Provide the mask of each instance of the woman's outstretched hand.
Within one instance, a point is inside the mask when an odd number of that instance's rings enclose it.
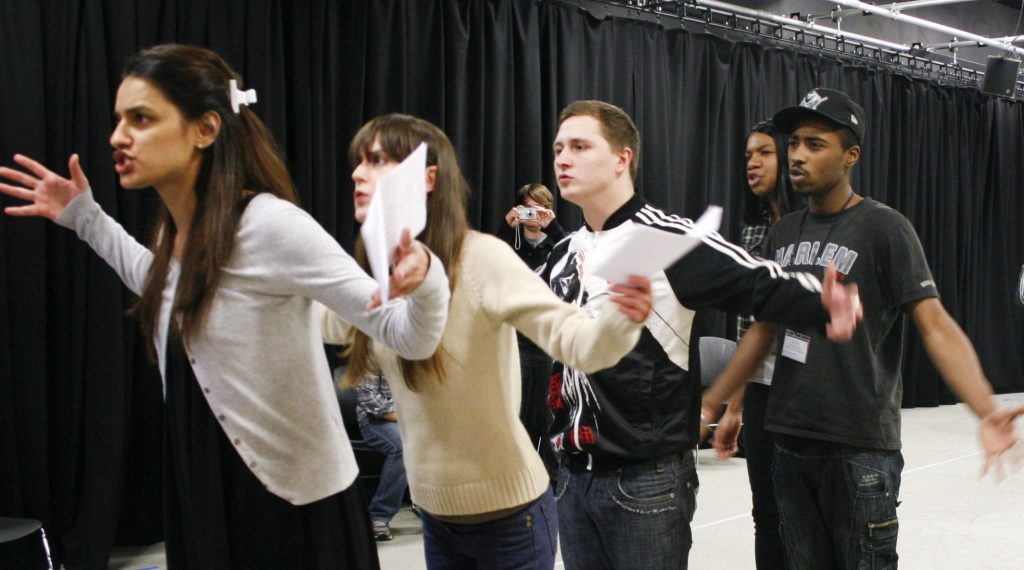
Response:
[[[389,281],[390,299],[410,294],[418,288],[425,278],[430,266],[430,257],[425,247],[419,242],[412,239],[410,230],[404,229],[401,235],[400,242],[396,249],[395,256]],[[387,300],[381,300],[379,291],[373,295],[366,309],[370,311],[382,305]]]
[[[645,322],[650,312],[653,302],[650,279],[637,276],[629,276],[627,284],[613,284],[610,290],[617,294],[612,296],[611,300],[619,305],[620,310],[629,318],[636,323],[641,323]]]
[[[71,155],[68,164],[71,180],[61,177],[27,156],[16,154],[13,160],[29,172],[25,172],[6,167],[0,167],[0,177],[8,180],[18,185],[0,183],[0,192],[30,203],[25,205],[8,207],[4,210],[7,215],[28,217],[35,216],[56,220],[70,201],[89,188],[89,183],[81,168],[78,154]]]

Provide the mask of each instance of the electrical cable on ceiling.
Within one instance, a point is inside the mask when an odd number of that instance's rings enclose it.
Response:
[[[1012,36],[1017,36],[1019,31],[1021,20],[1021,16],[1024,15],[1024,0],[1021,0],[1021,8],[1019,12],[1017,23],[1013,32]]]

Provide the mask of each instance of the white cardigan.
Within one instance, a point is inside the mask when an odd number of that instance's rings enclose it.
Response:
[[[234,251],[224,269],[202,332],[190,341],[189,359],[212,412],[245,463],[270,492],[295,505],[308,504],[344,490],[354,481],[358,471],[343,425],[322,343],[319,323],[314,320],[313,299],[324,304],[375,339],[411,359],[424,359],[435,351],[446,325],[449,290],[441,262],[432,254],[428,276],[414,294],[367,314],[364,307],[378,286],[312,217],[295,205],[266,193],[254,196],[240,220]],[[70,202],[56,222],[76,231],[117,273],[131,291],[140,295],[154,254],[136,241],[95,202],[89,190]],[[154,336],[161,372],[165,372],[165,349],[170,311],[180,271],[173,260],[164,291],[161,315]]]

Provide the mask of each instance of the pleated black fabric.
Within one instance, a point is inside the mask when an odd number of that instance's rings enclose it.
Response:
[[[295,506],[269,492],[243,462],[215,418],[199,386],[177,335],[170,335],[167,354],[164,482],[165,538],[168,567],[172,569],[205,568],[325,570],[329,569],[376,570],[379,566],[366,505],[358,483],[339,493],[307,505]]]

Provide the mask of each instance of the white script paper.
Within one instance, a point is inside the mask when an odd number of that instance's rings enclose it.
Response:
[[[427,146],[422,144],[397,166],[380,177],[360,231],[372,274],[380,286],[380,300],[385,303],[389,298],[389,268],[394,260],[394,256],[404,229],[409,229],[412,236],[417,236],[426,226],[426,188],[425,177]]]
[[[612,283],[625,284],[630,275],[649,277],[663,270],[688,253],[700,243],[702,238],[716,231],[720,226],[722,215],[722,207],[710,206],[685,235],[659,230],[649,226],[634,224],[596,258],[592,258],[588,272]]]

